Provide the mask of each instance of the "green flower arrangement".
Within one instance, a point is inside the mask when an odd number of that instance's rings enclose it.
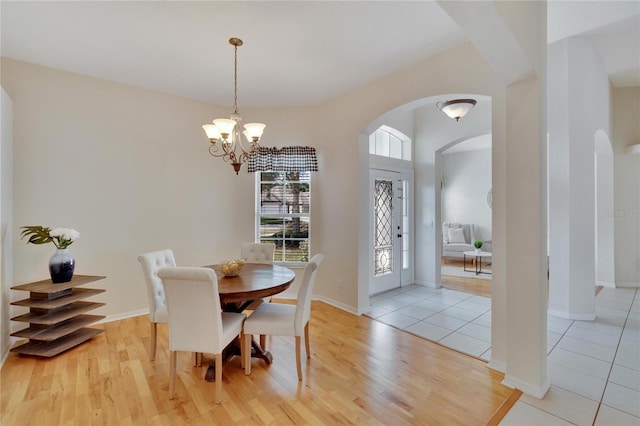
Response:
[[[38,244],[42,244],[53,243],[57,249],[65,249],[81,236],[78,231],[68,228],[56,228],[52,229],[48,227],[38,226],[23,226],[22,228],[21,238],[29,237],[27,243]]]
[[[483,245],[483,241],[479,240],[475,240],[473,243],[474,247],[478,249],[480,249]]]

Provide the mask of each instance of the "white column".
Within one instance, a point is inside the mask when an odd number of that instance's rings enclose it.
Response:
[[[609,133],[609,84],[605,69],[595,49],[589,41],[577,39],[569,39],[552,44],[549,49],[549,182],[550,232],[549,313],[564,318],[580,320],[595,320],[596,250],[595,246],[596,232],[595,166],[594,155],[598,135],[606,139]]]
[[[506,228],[506,250],[507,254],[506,271],[506,297],[507,359],[504,383],[542,399],[549,387],[547,371],[547,333],[546,313],[547,309],[546,242],[546,113],[544,78],[533,77],[507,86],[507,91],[506,206],[507,213]]]
[[[13,234],[14,230],[13,219],[13,126],[13,102],[4,89],[0,88],[1,119],[0,124],[0,247],[0,356],[5,356],[16,338],[10,336],[12,326],[9,320],[12,316],[10,287],[14,284],[13,269]]]

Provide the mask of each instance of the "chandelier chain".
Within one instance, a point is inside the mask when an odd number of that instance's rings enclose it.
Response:
[[[238,115],[237,100],[237,68],[238,70],[237,61],[237,54],[238,46],[234,44],[234,113]]]

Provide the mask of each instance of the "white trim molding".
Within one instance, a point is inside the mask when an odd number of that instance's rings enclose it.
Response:
[[[314,296],[312,300],[316,300],[321,301],[342,310],[352,314],[355,315],[360,315],[355,309],[353,306],[347,305],[325,296]]]
[[[522,381],[518,379],[505,375],[505,377],[501,384],[509,387],[521,390],[522,392],[537,398],[540,399],[544,398],[544,397],[550,388],[550,382],[548,377],[546,377],[544,382],[539,385],[534,385],[530,383]]]
[[[616,284],[614,282],[600,281],[596,281],[596,285],[609,288],[616,288]]]
[[[554,309],[548,309],[548,314],[561,318],[572,320],[591,321],[596,319],[597,315],[595,311],[591,313],[585,314],[577,314],[558,310]]]
[[[119,320],[140,316],[145,315],[149,316],[149,308],[133,311],[111,315],[109,315],[93,324],[98,324],[107,323]]]
[[[442,284],[439,282],[434,282],[418,280],[415,280],[414,282],[415,284],[427,287],[432,288],[438,289],[442,287]]]
[[[640,288],[640,282],[634,282],[631,281],[627,282],[620,282],[616,283],[615,287],[618,288]]]

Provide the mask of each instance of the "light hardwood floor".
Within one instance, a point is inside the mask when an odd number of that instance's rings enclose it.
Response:
[[[486,297],[491,297],[491,280],[483,279],[460,277],[442,275],[441,278],[442,286],[446,288],[451,289]],[[462,259],[448,259],[446,263],[443,262],[443,265],[463,267],[463,263]],[[491,270],[490,266],[483,266],[483,270],[487,269]]]
[[[169,359],[168,354],[168,331],[165,325],[158,326],[158,348],[155,362],[148,358],[149,324],[147,315],[98,325],[106,331],[91,341],[51,359],[38,359],[10,354],[1,371],[0,423],[4,426],[25,425],[83,425],[278,424],[357,424],[412,424],[481,425],[487,423],[512,392],[500,383],[504,375],[488,369],[485,362],[464,355],[362,316],[355,316],[320,302],[313,302],[310,326],[312,356],[303,367],[304,381],[297,382],[293,338],[268,337],[267,345],[274,355],[274,363],[268,367],[261,361],[253,359],[252,376],[245,376],[238,357],[232,358],[223,370],[223,404],[214,404],[214,384],[202,380],[207,367],[193,367],[192,355],[179,352],[175,400],[168,400]]]

